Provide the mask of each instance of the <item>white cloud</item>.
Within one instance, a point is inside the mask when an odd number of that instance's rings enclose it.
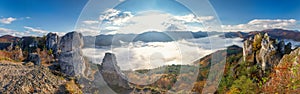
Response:
[[[5,24],[11,24],[12,22],[17,20],[18,19],[11,17],[7,17],[9,18],[4,18],[0,19],[0,23]]]
[[[192,14],[187,14],[189,15],[179,16],[174,16],[175,19],[180,20],[185,22],[194,23],[192,22],[201,23],[212,20],[215,18],[212,16],[204,16],[198,17]]]
[[[97,24],[99,23],[99,21],[87,20],[85,21],[83,21],[83,23],[88,25]]]
[[[100,15],[99,20],[104,22],[111,23],[113,25],[120,25],[122,24],[132,17],[133,17],[132,13],[127,11],[123,12],[120,11],[115,9],[109,9],[107,10]]]
[[[1,35],[6,35],[19,36],[23,36],[28,34],[25,32],[20,32],[13,30],[5,28],[1,28],[0,26],[0,35],[3,36]]]
[[[181,16],[155,11],[149,11],[141,12],[137,14],[133,15],[131,12],[127,11],[122,11],[114,9],[109,9],[105,11],[99,16],[99,21],[91,21],[93,20],[83,21],[85,25],[78,29],[77,31],[86,31],[90,33],[84,35],[93,34],[98,34],[95,32],[99,32],[102,31],[101,34],[105,34],[126,33],[142,33],[148,30],[167,31],[197,31],[204,30],[202,26],[203,25],[198,25],[204,22],[213,20],[215,18],[212,16],[206,16],[198,17],[192,14],[183,15]],[[101,21],[101,27],[99,28],[93,24],[100,23]],[[94,29],[90,27],[97,27],[97,29]],[[197,24],[195,26],[195,23],[199,23]],[[110,28],[113,27],[115,28]]]
[[[276,20],[268,19],[255,19],[251,21],[249,21],[249,22],[245,24],[231,25],[222,25],[223,30],[226,31],[258,31],[268,29],[280,28],[281,29],[299,29],[299,25],[298,25],[296,20],[294,19],[274,19]]]
[[[95,36],[100,34],[100,30],[97,29],[97,27],[89,26],[91,27],[87,27],[76,29],[76,31],[82,33],[84,35]]]
[[[45,34],[49,32],[49,31],[44,30],[31,27],[25,26],[24,27],[26,30],[27,28],[27,31],[41,34]]]
[[[159,12],[152,11],[146,12],[140,15],[136,15],[127,21],[130,23],[126,25],[127,26],[122,27],[118,30],[120,34],[121,33],[141,33],[145,32],[150,29],[154,29],[160,31],[196,31],[203,30],[201,23],[207,21],[211,20],[214,18],[212,17],[197,17],[191,14],[182,16],[175,16],[171,14]],[[192,24],[198,24],[196,25],[190,25]]]
[[[114,33],[142,33],[147,31],[147,30],[168,31],[198,31],[203,30],[201,23],[212,20],[215,18],[212,16],[206,16],[198,17],[192,14],[182,15],[184,16],[178,16],[167,13],[165,13],[157,11],[149,11],[141,12],[133,16],[131,12],[122,12],[118,10],[113,9],[109,9],[103,13],[99,18],[102,21],[104,21],[102,31],[110,31]],[[113,30],[112,29],[106,30],[106,26],[110,27],[111,26],[116,27],[120,27]]]
[[[5,28],[1,28],[0,26],[0,36],[5,35],[9,35],[21,37],[24,36],[42,36],[49,32],[50,31],[47,31],[43,30],[30,27],[26,26],[23,27],[27,30],[25,31],[18,31],[10,29]],[[62,36],[66,34],[66,32],[53,32],[51,33],[55,33],[59,35],[60,36]]]
[[[127,25],[124,26],[117,30],[119,34],[120,33],[142,33],[147,31],[145,30],[150,30],[148,29],[162,31],[166,30],[167,26],[164,25],[164,23],[166,23],[172,20],[170,14],[166,14],[157,12],[148,12],[146,13],[142,13],[144,14],[137,15],[134,17],[128,20]]]
[[[105,11],[99,16],[99,21],[95,20],[89,20],[83,21],[81,27],[76,29],[76,31],[82,32],[84,35],[88,35],[93,36],[100,34],[113,34],[120,33],[125,34],[132,33],[136,34],[146,32],[150,30],[161,31],[198,31],[205,30],[202,25],[201,23],[214,20],[216,19],[212,16],[204,16],[198,17],[192,14],[182,15],[182,16],[156,11],[148,11],[140,12],[136,14],[134,14],[128,11],[122,11],[114,9],[109,9]],[[97,25],[100,24],[100,27]]]
[[[0,33],[4,33],[11,32],[14,30],[4,28],[0,28]]]

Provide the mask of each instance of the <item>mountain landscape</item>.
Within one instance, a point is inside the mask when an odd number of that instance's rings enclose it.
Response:
[[[83,49],[94,43],[94,46],[109,46],[117,40],[119,46],[122,40],[124,42],[136,41],[149,42],[168,42],[177,40],[193,38],[198,39],[208,37],[207,32],[197,32],[193,33],[189,32],[184,33],[158,32],[148,32],[140,34],[105,35],[91,36],[84,36],[80,33],[76,32],[70,32],[62,36],[50,32],[42,37],[31,36],[25,37],[17,37],[9,35],[0,36],[1,43],[0,44],[0,71],[1,69],[0,79],[1,93],[70,93],[74,94],[87,93],[109,93],[113,92],[125,94],[147,94],[152,93],[156,94],[175,93],[213,93],[222,94],[226,93],[230,94],[243,93],[295,93],[300,92],[299,65],[300,61],[299,57],[300,49],[285,41],[285,39],[299,41],[299,32],[295,31],[279,29],[270,29],[268,30],[249,32],[229,32],[219,37],[232,38],[242,38],[243,46],[231,45],[224,49],[218,50],[195,61],[188,65],[182,64],[162,65],[159,67],[148,69],[126,70],[121,70],[119,65],[120,61],[116,61],[118,57],[113,53],[109,52],[105,52],[102,62],[96,63],[91,62],[87,57],[83,55],[82,49]],[[223,69],[223,74],[219,77],[215,77],[211,78],[211,72],[215,69]],[[219,55],[226,57],[226,61],[214,62],[215,55]],[[165,37],[172,34],[178,38]],[[216,36],[221,33],[215,32]]]
[[[225,0],[170,0],[53,0],[1,0],[0,5],[0,94],[300,94],[300,21],[300,0]]]

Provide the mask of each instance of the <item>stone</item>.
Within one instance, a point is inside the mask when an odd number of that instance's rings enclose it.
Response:
[[[84,58],[82,56],[82,52],[81,52],[77,50],[73,50],[75,51],[65,52],[60,54],[59,59],[60,71],[65,74],[69,76],[73,76],[71,77],[82,75],[84,74],[85,66]]]
[[[41,64],[41,60],[38,54],[36,53],[30,53],[25,61],[28,63],[29,62],[31,62],[35,65],[40,65]]]
[[[259,33],[254,36],[254,39],[250,37],[250,38],[245,40],[243,50],[244,60],[249,62],[253,62],[253,64],[258,64],[262,72],[263,73],[266,73],[266,71],[271,71],[279,62],[283,55],[290,52],[291,48],[291,44],[287,45],[286,46],[284,41],[279,41],[270,37],[267,32],[263,34]]]
[[[59,36],[57,34],[53,33],[48,33],[46,37],[46,46],[47,50],[52,50],[52,54],[56,55],[58,51]]]
[[[128,83],[127,79],[121,71],[118,65],[117,66],[116,56],[114,54],[110,53],[106,53],[103,59],[103,61],[101,65],[100,66],[99,70],[103,77],[103,78],[108,85],[111,86],[115,86],[124,88],[128,89],[130,88]]]
[[[58,60],[60,66],[61,72],[69,76],[73,76],[71,77],[77,76],[81,76],[83,75],[86,68],[86,63],[83,57],[82,50],[83,43],[83,39],[82,34],[75,32],[72,32],[68,33],[64,36],[61,39],[59,45],[61,51],[59,55]]]
[[[51,70],[44,66],[23,65],[21,64],[9,62],[5,63],[6,62],[0,62],[0,82],[1,80],[0,89],[0,93],[7,94],[35,94],[33,93],[40,94],[46,94],[50,93],[51,94],[56,94],[58,90],[59,91],[66,91],[60,88],[60,87],[64,85],[66,82],[66,80],[60,76],[54,75]]]
[[[62,37],[59,44],[61,52],[67,52],[72,51],[76,49],[82,49],[82,48],[84,44],[83,39],[83,37],[81,33],[73,32],[69,32],[71,33],[68,33],[64,36]]]

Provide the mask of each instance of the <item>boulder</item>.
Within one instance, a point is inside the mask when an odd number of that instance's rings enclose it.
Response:
[[[21,40],[21,47],[23,51],[26,51],[30,53],[36,52],[36,50],[38,47],[38,38],[36,37],[22,37]]]
[[[60,66],[61,72],[69,76],[79,76],[83,75],[86,68],[85,60],[84,60],[82,52],[83,40],[82,34],[75,32],[72,32],[68,33],[64,36],[61,39],[59,45],[61,51],[59,55],[58,60]]]
[[[41,60],[38,54],[36,53],[30,53],[25,61],[28,63],[29,62],[31,62],[35,65],[40,65],[41,64]]]

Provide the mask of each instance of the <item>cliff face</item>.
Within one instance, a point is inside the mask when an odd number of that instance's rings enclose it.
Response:
[[[58,48],[59,40],[59,36],[57,34],[53,33],[48,33],[46,37],[46,46],[47,50],[51,50],[52,52],[52,54],[57,55],[58,53]]]
[[[126,89],[130,89],[129,84],[126,78],[122,72],[121,73],[120,69],[117,64],[116,57],[114,54],[110,53],[106,53],[102,63],[99,68],[99,70],[107,84],[112,87],[121,87]]]
[[[265,73],[273,71],[273,68],[277,65],[278,65],[283,55],[290,53],[292,49],[291,50],[291,45],[289,42],[286,46],[284,41],[279,41],[270,37],[268,34],[269,33],[259,33],[254,36],[249,38],[244,41],[243,54],[244,58],[243,56],[244,61],[249,62],[250,62],[250,65],[258,65],[258,69],[260,70],[259,76],[261,77],[265,75]]]
[[[59,55],[58,60],[60,67],[62,73],[64,73],[69,76],[78,76],[84,74],[84,70],[86,69],[85,63],[86,63],[84,59],[82,54],[83,40],[82,34],[76,32],[72,32],[68,33],[60,39],[59,47],[61,51]]]

